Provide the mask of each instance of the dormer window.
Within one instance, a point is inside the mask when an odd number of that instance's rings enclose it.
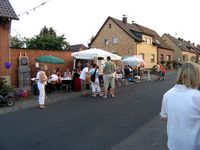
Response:
[[[147,37],[143,37],[144,43],[147,43]]]
[[[147,38],[147,44],[152,44],[152,42],[151,38]]]
[[[147,44],[152,45],[152,38],[148,36],[146,36],[144,35],[142,39],[143,39],[144,43]]]

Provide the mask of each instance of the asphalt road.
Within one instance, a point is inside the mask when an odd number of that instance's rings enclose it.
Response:
[[[95,98],[91,97],[74,97],[69,100],[65,100],[50,104],[49,104],[47,109],[43,110],[32,108],[0,115],[0,122],[1,126],[0,131],[0,150],[92,150],[127,149],[137,150],[141,149],[136,145],[145,145],[141,133],[148,131],[151,134],[148,134],[143,138],[147,141],[158,136],[157,140],[160,138],[158,134],[155,134],[149,131],[157,131],[157,126],[161,126],[158,122],[158,114],[160,111],[162,96],[166,91],[174,85],[175,81],[176,73],[170,72],[166,80],[164,81],[152,81],[134,84],[117,89],[116,98],[103,99],[100,97]],[[153,143],[153,147],[148,147],[142,149],[156,149],[155,143]],[[162,149],[166,149],[166,145],[161,143]],[[127,143],[130,147],[125,147]],[[130,144],[131,143],[135,143],[135,145]]]

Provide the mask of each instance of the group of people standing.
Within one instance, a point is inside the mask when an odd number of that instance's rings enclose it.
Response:
[[[81,83],[82,87],[83,95],[87,95],[87,86],[90,86],[91,83],[92,92],[92,96],[96,97],[98,95],[103,96],[103,98],[107,98],[108,94],[108,87],[109,89],[110,94],[111,92],[111,97],[115,97],[114,89],[115,85],[114,75],[116,68],[116,67],[115,63],[111,61],[111,57],[109,56],[108,56],[106,61],[103,66],[103,81],[104,91],[102,92],[100,87],[99,76],[99,72],[98,67],[95,63],[91,65],[88,63],[87,62],[86,67],[82,70],[80,75]],[[95,77],[92,77],[93,76]]]
[[[102,91],[100,87],[99,76],[99,72],[98,67],[95,63],[91,65],[88,62],[86,65],[81,71],[75,70],[72,75],[68,68],[64,73],[64,77],[69,78],[69,77],[74,79],[72,79],[73,88],[77,91],[81,90],[83,91],[83,95],[87,95],[88,93],[88,89],[92,88],[92,96],[96,97],[97,95],[102,96],[107,99],[108,87],[112,97],[115,97],[114,90],[115,83],[114,78],[114,74],[116,67],[114,63],[112,62],[110,57],[107,57],[107,63],[106,61],[103,67],[103,72],[104,90]],[[55,81],[55,84],[58,89],[60,85],[59,83],[60,77],[61,79],[61,74],[58,69],[56,70],[52,70],[52,72],[50,76],[48,78],[45,72],[47,71],[47,65],[41,65],[41,66],[37,73],[36,77],[36,81],[37,87],[39,91],[39,108],[43,109],[45,107],[46,91],[49,92],[51,91],[52,85]],[[94,80],[90,80],[92,76],[94,76]],[[79,88],[80,86],[81,84],[81,88]]]

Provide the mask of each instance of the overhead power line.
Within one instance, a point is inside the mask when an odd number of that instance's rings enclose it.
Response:
[[[39,8],[43,6],[51,0],[48,0],[44,2],[39,5],[38,5],[33,8],[23,12],[19,14],[18,13],[18,17],[19,17],[26,14],[26,15],[30,15],[28,14],[33,11],[34,12]]]

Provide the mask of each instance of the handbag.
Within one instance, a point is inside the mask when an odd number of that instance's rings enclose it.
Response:
[[[95,82],[96,77],[96,73],[97,67],[94,72],[91,76],[91,81],[94,82]]]

